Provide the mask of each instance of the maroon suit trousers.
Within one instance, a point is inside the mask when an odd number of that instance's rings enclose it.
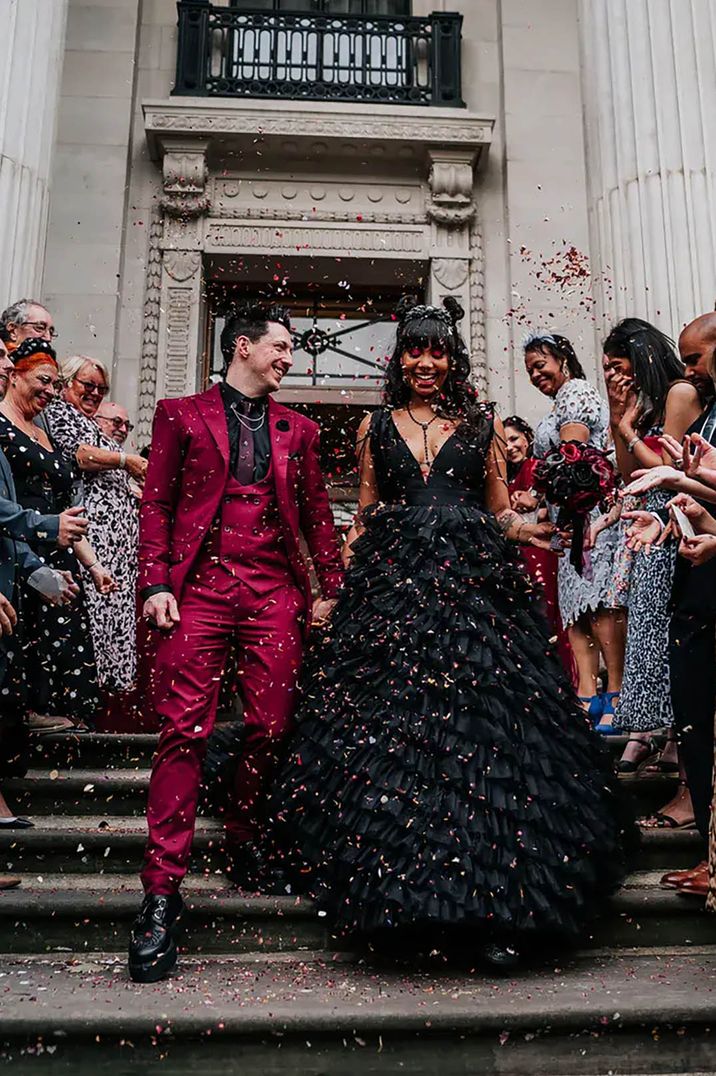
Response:
[[[186,586],[180,605],[180,623],[159,641],[155,671],[155,705],[163,726],[153,766],[147,812],[149,835],[142,876],[145,892],[164,895],[175,891],[186,873],[192,844],[205,745],[214,725],[221,677],[232,641],[237,643],[240,688],[244,703],[246,739],[238,770],[233,804],[225,820],[228,841],[236,843],[254,839],[257,834],[257,813],[263,791],[272,774],[281,740],[290,729],[303,647],[302,629],[306,613],[304,594],[292,580],[261,594],[207,555],[201,557]]]

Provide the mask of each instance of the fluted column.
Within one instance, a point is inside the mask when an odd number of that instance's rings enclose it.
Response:
[[[41,287],[49,201],[49,180],[55,134],[59,91],[64,50],[68,0],[0,0],[0,310],[9,302],[27,296],[38,296]]]
[[[628,315],[641,316],[674,333],[699,313],[714,309],[716,298],[716,0],[579,0],[586,141],[590,208],[591,258],[598,324]]]

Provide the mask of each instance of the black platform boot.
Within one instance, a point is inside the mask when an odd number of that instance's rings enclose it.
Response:
[[[128,968],[131,979],[135,982],[154,983],[165,977],[175,966],[177,958],[177,941],[186,909],[182,897],[178,893],[171,895],[146,895],[131,931],[129,947]]]

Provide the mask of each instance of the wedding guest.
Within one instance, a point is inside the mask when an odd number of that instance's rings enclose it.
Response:
[[[703,840],[702,860],[691,870],[672,872],[661,880],[665,886],[705,896],[708,889],[708,866],[706,856],[713,785],[714,735],[714,704],[716,697],[716,559],[693,558],[688,543],[681,542],[672,591],[672,615],[670,627],[670,659],[671,693],[680,759],[684,765],[696,825]],[[678,343],[680,355],[685,367],[685,376],[703,392],[710,379],[713,393],[714,359],[716,352],[716,313],[706,313],[688,324],[681,332]],[[665,467],[652,470],[633,484],[636,491],[658,485],[689,492],[691,478],[672,468]],[[640,545],[652,545],[659,539],[665,515],[659,520],[647,512],[633,512],[631,528],[633,540]],[[716,404],[711,404],[689,428],[689,436],[697,435],[710,446],[716,444]],[[682,808],[678,801],[661,809],[672,816]],[[672,445],[673,456],[682,456],[681,446],[667,438],[664,443]],[[712,504],[708,510],[716,516],[716,509]]]
[[[130,420],[128,410],[119,404],[105,399],[100,404],[95,415],[95,420],[105,436],[116,444],[123,446],[134,427]]]
[[[87,523],[79,507],[58,515],[45,515],[21,507],[17,502],[12,474],[4,454],[0,450],[0,694],[2,701],[0,712],[0,776],[22,776],[27,768],[28,751],[25,709],[22,698],[18,698],[12,687],[23,682],[19,672],[22,659],[17,613],[13,601],[17,604],[16,583],[18,576],[50,601],[63,604],[71,600],[77,591],[70,579],[45,565],[27,545],[27,540],[43,536],[66,547],[86,533]],[[27,819],[15,816],[0,790],[0,830],[30,828],[33,824]],[[13,366],[4,342],[0,338],[0,400],[5,396]],[[0,878],[0,889],[13,887],[8,883],[19,884],[19,879]]]
[[[71,725],[91,723],[99,703],[94,652],[87,617],[84,587],[79,565],[83,565],[98,592],[110,593],[115,585],[85,537],[74,543],[72,549],[58,549],[47,535],[40,534],[29,545],[50,567],[69,573],[78,589],[78,599],[68,608],[57,609],[29,587],[20,586],[24,644],[33,656],[32,676],[27,679],[28,705],[34,713],[29,725],[43,731],[42,718],[72,717]],[[12,352],[13,368],[4,400],[0,404],[0,442],[11,468],[19,504],[45,514],[57,514],[72,506],[74,487],[74,468],[35,420],[60,390],[61,383],[55,352],[44,339],[27,338]]]
[[[87,591],[87,603],[100,687],[108,692],[126,692],[134,685],[136,677],[136,600],[138,529],[140,484],[146,471],[146,461],[134,453],[125,453],[113,437],[107,436],[95,418],[109,390],[109,374],[102,361],[84,356],[75,356],[61,363],[60,370],[65,387],[62,398],[55,399],[46,410],[47,426],[54,442],[67,457],[75,460],[82,477],[82,499],[89,521],[88,538],[100,560],[117,585],[110,594]],[[106,429],[125,431],[124,419],[115,428],[117,405],[112,405],[109,416],[103,420]]]
[[[572,565],[568,556],[560,557],[558,569],[558,593],[560,614],[567,631],[577,669],[577,690],[582,704],[600,731],[611,732],[611,721],[622,684],[625,632],[624,613],[607,606],[607,595],[612,571],[616,534],[608,529],[600,533],[589,553],[591,571],[580,575]],[[543,394],[553,400],[552,410],[540,421],[535,431],[534,452],[537,457],[545,456],[562,441],[576,440],[604,450],[607,444],[608,412],[604,401],[588,382],[570,340],[560,335],[541,333],[530,336],[524,345],[525,365],[532,384]],[[607,690],[603,696],[596,691],[601,654],[607,671]],[[596,508],[592,514],[593,521],[600,517]]]
[[[0,326],[9,351],[13,350],[24,340],[30,338],[43,339],[49,343],[58,336],[51,313],[40,303],[36,300],[30,299],[22,299],[7,307],[0,316]]]
[[[526,421],[518,416],[510,416],[504,420],[506,446],[508,488],[512,508],[520,513],[525,521],[535,521],[539,518],[540,502],[532,488],[534,471],[537,462],[532,453],[534,435],[532,429]],[[562,624],[558,603],[557,585],[558,557],[555,551],[538,548],[532,545],[520,544],[520,550],[528,575],[541,586],[545,607],[552,633],[556,638],[560,658],[570,678],[574,676],[575,666],[567,634]]]
[[[658,438],[665,432],[680,441],[705,404],[695,386],[684,378],[684,367],[674,351],[674,343],[650,323],[629,317],[616,324],[603,343],[603,367],[610,409],[610,420],[619,471],[627,482],[635,469],[656,467],[670,459],[661,447]],[[620,773],[635,773],[651,762],[651,772],[678,773],[675,740],[669,741],[660,759],[657,745],[650,733],[659,728],[670,728],[673,722],[668,655],[669,606],[676,555],[674,542],[654,547],[648,555],[642,551],[632,554],[628,591],[628,613],[624,679],[613,725],[629,734],[629,740],[617,768]],[[641,506],[648,512],[664,507],[671,495],[668,491],[654,490],[647,493]],[[664,828],[684,823],[658,811],[650,824]],[[619,542],[626,544],[626,534],[622,529]]]

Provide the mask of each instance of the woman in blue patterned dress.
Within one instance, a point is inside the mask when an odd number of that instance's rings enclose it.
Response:
[[[616,324],[604,342],[603,366],[609,401],[610,419],[620,474],[628,482],[634,470],[655,467],[669,461],[657,439],[665,432],[679,441],[704,408],[696,388],[684,379],[684,367],[675,352],[673,342],[650,323],[630,317]],[[623,685],[613,724],[630,736],[618,768],[621,773],[635,773],[651,762],[663,772],[677,772],[676,742],[670,741],[660,761],[656,762],[657,747],[651,735],[654,730],[672,726],[668,648],[669,605],[676,554],[675,542],[654,545],[649,553],[639,550],[632,554],[628,596],[628,624]],[[656,488],[648,492],[636,507],[649,512],[664,507],[673,494]],[[620,542],[627,541],[622,527]],[[680,825],[683,812],[676,812]]]
[[[611,577],[616,537],[615,528],[600,532],[588,556],[590,567],[580,576],[567,557],[561,557],[558,575],[559,608],[576,659],[579,700],[597,724],[607,725],[613,713],[613,700],[618,697],[622,682],[625,629],[623,612],[607,606],[607,594]],[[554,401],[551,411],[540,421],[535,431],[534,455],[542,458],[561,441],[578,440],[603,450],[607,445],[608,411],[602,398],[588,382],[570,341],[563,336],[545,333],[531,336],[524,345],[526,369],[533,385]],[[596,691],[601,653],[607,670],[607,692],[603,697]],[[594,509],[593,520],[599,519],[599,511]]]

